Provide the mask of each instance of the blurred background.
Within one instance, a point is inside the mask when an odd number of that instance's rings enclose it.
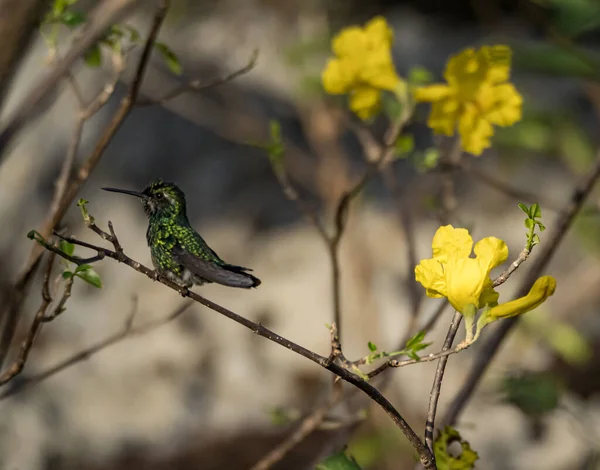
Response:
[[[469,168],[455,174],[457,202],[454,224],[469,228],[475,240],[492,235],[507,241],[513,260],[524,247],[526,229],[517,202],[539,202],[548,228],[596,156],[600,102],[600,3],[596,0],[474,0],[364,1],[174,0],[158,39],[176,53],[184,72],[176,77],[157,53],[153,54],[140,92],[147,105],[184,82],[215,80],[245,66],[258,48],[258,62],[251,71],[223,85],[133,109],[80,194],[101,228],[111,220],[127,255],[150,266],[144,210],[136,200],[102,192],[103,185],[140,190],[157,177],[177,183],[187,195],[189,220],[219,255],[231,263],[251,267],[264,283],[253,292],[211,285],[195,288],[204,296],[308,348],[327,356],[332,308],[331,268],[325,245],[294,204],[285,197],[259,144],[268,141],[271,119],[281,123],[287,172],[302,198],[319,210],[328,228],[336,201],[365,171],[364,155],[339,101],[323,95],[319,75],[330,53],[330,37],[342,28],[383,14],[395,31],[394,60],[401,76],[417,69],[440,82],[447,58],[466,47],[508,43],[514,50],[512,80],[524,98],[524,120],[497,133],[492,148],[479,158],[465,157]],[[197,304],[178,318],[150,332],[121,341],[35,385],[0,398],[0,470],[115,469],[248,469],[294,429],[294,421],[324,401],[332,377],[318,366]],[[600,289],[600,194],[596,190],[545,273],[557,277],[557,293],[538,310],[527,315],[503,347],[456,426],[480,456],[476,469],[598,469],[600,460]],[[341,247],[343,344],[347,358],[368,355],[367,342],[392,351],[406,334],[416,306],[419,326],[425,324],[439,305],[439,300],[413,298],[417,289],[407,251],[413,244],[417,260],[431,257],[431,239],[440,223],[440,174],[433,151],[438,144],[425,124],[428,107],[419,107],[406,132],[414,137],[414,149],[392,163],[392,184],[377,175],[353,206]],[[22,131],[0,165],[0,281],[6,293],[32,248],[25,234],[43,221],[76,123],[76,100],[70,87],[62,86],[45,112]],[[42,371],[120,331],[133,310],[135,326],[168,316],[185,301],[176,293],[117,263],[107,260],[94,265],[103,282],[102,290],[77,281],[65,313],[44,328],[21,375],[0,390],[0,395]],[[408,442],[378,408],[370,407],[368,415],[319,429],[273,468],[305,470],[348,444],[348,451],[365,469],[414,469],[415,458]],[[433,362],[386,372],[392,376],[384,393],[421,435],[435,367]],[[4,120],[47,68],[48,46],[37,33],[5,99]],[[134,50],[108,104],[86,124],[76,162],[85,161],[126,92],[139,51]],[[477,344],[449,360],[440,401],[440,417],[462,383],[481,345]],[[79,64],[72,70],[86,99],[94,97],[115,75],[106,56],[98,65]],[[14,346],[25,336],[41,298],[41,269],[27,299]],[[147,1],[122,20],[146,37],[156,7]],[[86,228],[74,203],[61,225],[66,231],[95,244],[102,241]],[[430,352],[439,351],[452,316],[447,310],[427,337]],[[501,300],[510,300],[525,272],[522,268],[500,289]],[[58,50],[66,51],[71,34],[62,30]],[[372,126],[380,136],[387,123],[383,115]],[[84,13],[94,2],[77,4]]]

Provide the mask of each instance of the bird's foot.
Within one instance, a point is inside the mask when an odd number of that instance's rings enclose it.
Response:
[[[180,286],[179,291],[180,295],[185,298],[186,296],[187,298],[190,294],[190,291],[188,287],[184,286]]]
[[[154,270],[152,274],[152,279],[155,281],[159,281],[160,279],[160,275],[157,270]]]

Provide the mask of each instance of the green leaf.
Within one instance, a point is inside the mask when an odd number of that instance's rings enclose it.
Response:
[[[410,153],[414,150],[415,146],[414,137],[412,134],[404,134],[399,136],[395,143],[395,149],[394,147],[395,155],[399,157],[403,157]]]
[[[426,331],[422,330],[424,331],[420,331],[414,336],[407,341],[405,348],[407,349],[411,349],[416,345],[422,342],[425,337],[426,333]]]
[[[533,203],[530,209],[532,218],[540,218],[542,217],[542,213],[541,208],[538,203]]]
[[[181,75],[182,71],[182,67],[176,54],[165,44],[157,41],[154,45],[155,49],[158,51],[168,67],[174,75]]]
[[[430,170],[436,167],[439,160],[441,154],[438,148],[432,147],[425,150],[423,154],[422,165],[425,170]]]
[[[67,7],[76,3],[77,3],[78,0],[54,0],[53,4],[52,9],[53,12],[56,17],[60,17]]]
[[[526,218],[524,222],[526,228],[531,229],[534,225],[534,221],[530,218]]]
[[[75,246],[75,245],[64,240],[60,240],[59,245],[60,250],[64,253],[70,256],[72,256],[74,252]]]
[[[515,376],[506,376],[503,381],[501,388],[505,395],[504,401],[513,405],[520,409],[526,415],[532,417],[539,417],[553,411],[559,406],[561,391],[557,379],[548,373],[542,372],[525,372]]]
[[[88,269],[84,271],[76,273],[75,275],[91,285],[97,288],[102,288],[102,284],[100,276],[92,269]]]
[[[90,67],[96,68],[100,66],[102,62],[102,57],[100,47],[96,44],[88,49],[84,54],[84,60],[86,64]]]
[[[472,450],[469,443],[461,438],[460,433],[450,426],[446,426],[435,441],[433,445],[438,470],[469,470],[474,468],[475,462],[479,458],[477,452]],[[455,442],[459,442],[462,451],[459,456],[452,456],[449,450],[449,446]]]
[[[62,273],[62,278],[66,280],[72,278],[74,275],[74,273],[70,271],[67,270]]]
[[[60,20],[62,23],[71,28],[74,28],[86,22],[86,18],[85,15],[76,11],[70,10],[66,11],[61,15]]]
[[[529,215],[529,210],[528,206],[522,203],[518,203],[518,207],[527,215]]]
[[[141,37],[139,32],[133,27],[129,25],[124,25],[124,27],[129,33],[129,40],[133,43],[137,43],[140,41]]]
[[[368,343],[368,347],[371,352],[373,352],[377,351],[377,346],[375,344],[370,341]]]
[[[84,265],[77,266],[75,273],[76,271],[76,273],[88,271],[88,270],[92,269],[92,266],[88,264],[82,264]]]
[[[384,93],[382,96],[382,100],[383,110],[388,117],[390,121],[395,122],[399,120],[403,112],[403,108],[402,104],[394,94],[390,93]]]
[[[315,470],[361,470],[357,463],[343,452],[340,452],[327,458],[320,463],[315,467]]]
[[[285,150],[282,138],[281,127],[280,123],[276,120],[271,120],[269,124],[271,140],[268,145],[264,146],[268,154],[269,159],[275,171],[278,171],[283,161]]]
[[[422,66],[418,65],[411,68],[408,73],[408,82],[412,85],[417,86],[421,86],[429,84],[433,82],[433,74],[426,68]]]

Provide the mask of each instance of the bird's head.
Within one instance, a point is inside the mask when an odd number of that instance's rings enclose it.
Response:
[[[168,183],[158,179],[152,183],[141,192],[115,188],[101,188],[106,191],[115,192],[134,196],[140,199],[144,207],[146,214],[150,217],[174,217],[186,214],[186,206],[185,195],[178,186],[172,183]]]

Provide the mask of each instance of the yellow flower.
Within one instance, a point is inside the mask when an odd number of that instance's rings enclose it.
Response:
[[[478,308],[488,305],[497,306],[498,295],[492,287],[492,282],[489,275],[491,270],[505,261],[508,256],[508,248],[504,242],[494,237],[483,238],[474,246],[475,258],[470,257],[473,246],[473,240],[466,229],[455,229],[451,224],[439,228],[434,237],[432,245],[433,251],[433,258],[423,260],[415,269],[416,280],[424,286],[429,297],[447,297],[452,306],[459,312],[465,313],[471,304]]]
[[[381,105],[381,90],[393,91],[401,82],[394,68],[391,53],[391,47],[393,34],[384,17],[378,16],[369,21],[364,27],[352,26],[344,29],[332,40],[332,48],[336,57],[330,59],[322,74],[323,85],[327,93],[334,94],[350,94],[350,109],[364,120],[376,115]]]
[[[451,224],[438,229],[432,241],[433,258],[422,260],[415,270],[416,280],[425,287],[427,296],[435,298],[446,297],[452,306],[467,318],[467,339],[474,339],[470,335],[477,310],[485,307],[484,313],[479,318],[475,340],[484,326],[498,319],[520,315],[536,308],[555,292],[556,280],[550,276],[543,276],[536,281],[528,294],[521,298],[498,305],[498,293],[494,290],[490,276],[491,270],[506,261],[508,254],[508,249],[504,241],[494,237],[487,237],[476,243],[473,250],[476,257],[470,257],[474,242],[466,229],[456,229]]]
[[[502,126],[510,126],[521,119],[522,98],[516,89],[508,80],[510,75],[511,53],[510,47],[503,45],[481,47],[479,50],[467,49],[449,60],[444,74],[447,84],[437,84],[418,88],[415,92],[415,101],[432,102],[432,108],[427,124],[435,133],[452,136],[458,128],[462,149],[475,155],[480,155],[484,149],[491,145],[490,140],[493,134],[493,125]]]

